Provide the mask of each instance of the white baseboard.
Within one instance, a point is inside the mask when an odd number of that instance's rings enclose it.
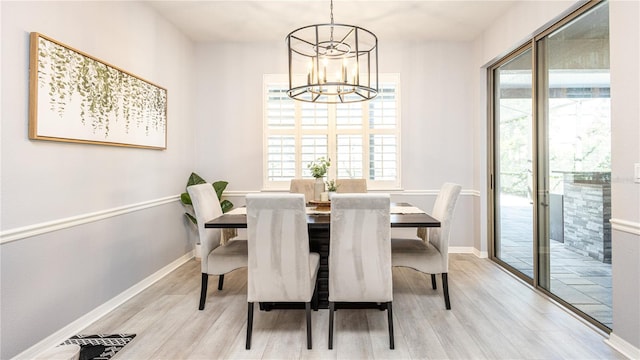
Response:
[[[475,248],[473,248],[473,254],[474,254],[479,258],[488,258],[488,252],[486,251],[481,251]]]
[[[474,249],[473,247],[453,246],[449,246],[448,251],[450,253],[457,253],[470,254],[474,253]]]
[[[78,334],[78,332],[87,327],[108,313],[153,284],[177,268],[193,258],[193,252],[189,252],[123,292],[61,329],[14,357],[13,359],[32,359],[43,352],[60,344],[70,337]]]
[[[473,247],[450,246],[448,249],[449,253],[450,253],[473,254],[479,258],[488,258],[488,253],[485,251],[481,251]]]
[[[630,359],[640,359],[640,349],[634,346],[618,336],[613,333],[611,333],[608,340],[607,338],[604,342],[613,348],[621,353],[625,356]]]

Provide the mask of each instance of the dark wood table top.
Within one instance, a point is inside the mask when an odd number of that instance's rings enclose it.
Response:
[[[418,214],[413,213],[409,214],[390,214],[391,228],[437,227],[440,227],[440,222],[428,214],[422,213]],[[223,215],[205,223],[205,228],[247,228],[247,219],[245,214],[224,214]],[[322,214],[307,214],[307,221],[309,229],[321,229],[330,227],[330,213]],[[406,203],[395,203],[391,206],[413,206]]]

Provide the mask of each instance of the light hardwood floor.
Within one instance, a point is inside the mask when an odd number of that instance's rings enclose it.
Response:
[[[486,259],[479,259],[473,255],[453,254],[450,260],[449,282],[452,310],[445,309],[438,275],[438,290],[432,290],[429,276],[409,269],[397,268],[393,270],[395,350],[389,350],[386,311],[338,309],[335,316],[334,350],[327,350],[328,310],[313,311],[313,350],[307,350],[304,310],[274,310],[270,312],[255,311],[252,350],[245,350],[246,321],[246,269],[238,270],[225,276],[224,291],[217,291],[217,277],[211,277],[205,311],[197,311],[200,288],[200,262],[192,260],[87,328],[81,333],[136,333],[137,337],[113,359],[217,359],[221,358],[250,359],[366,359],[377,358],[410,359],[624,359],[624,357],[604,343],[605,335],[586,325]]]

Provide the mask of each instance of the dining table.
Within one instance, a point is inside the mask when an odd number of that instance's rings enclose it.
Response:
[[[306,208],[310,251],[319,253],[320,259],[317,288],[318,304],[319,308],[328,308],[329,286],[328,282],[329,276],[328,258],[329,254],[331,213],[329,208],[308,204]],[[425,228],[440,227],[440,221],[418,208],[408,203],[400,202],[390,204],[390,228]],[[247,228],[246,207],[239,207],[205,223],[205,228],[230,229],[238,229]],[[260,309],[264,309],[263,303]]]

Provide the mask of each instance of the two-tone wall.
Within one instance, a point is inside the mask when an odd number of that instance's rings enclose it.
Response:
[[[193,246],[183,222],[182,208],[176,196],[182,191],[193,166],[193,66],[194,46],[188,39],[144,4],[131,2],[1,2],[1,170],[0,321],[0,359],[11,358],[92,311],[191,252]],[[28,140],[29,32],[39,32],[168,89],[168,147],[165,151]]]
[[[613,331],[609,341],[616,346],[625,347],[626,353],[636,358],[640,358],[640,183],[634,182],[634,165],[640,162],[640,1],[617,1],[610,2],[610,26],[612,117],[612,217],[611,221],[612,227]]]

